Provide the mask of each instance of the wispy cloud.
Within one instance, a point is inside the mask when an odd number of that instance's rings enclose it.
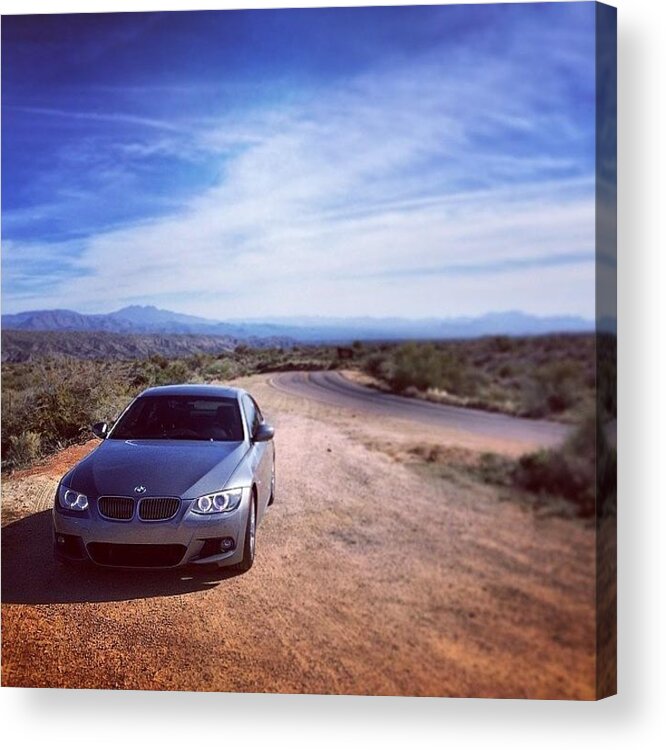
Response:
[[[14,111],[37,115],[94,122],[134,125],[173,132],[183,132],[183,126],[166,121],[124,113],[112,112],[84,112],[72,110],[63,110],[44,107],[16,106],[9,105],[6,109],[10,112]]]
[[[571,103],[567,80],[582,88],[592,86],[592,61],[577,53],[579,29],[573,29],[570,48],[544,48],[540,36],[514,35],[501,52],[485,47],[437,47],[407,61],[381,57],[373,65],[316,86],[295,86],[287,96],[211,111],[204,100],[197,111],[164,116],[24,107],[37,116],[71,118],[130,127],[94,140],[84,161],[99,167],[91,185],[116,200],[139,201],[142,186],[161,203],[161,211],[128,215],[122,225],[71,238],[14,239],[4,252],[12,256],[13,271],[3,282],[6,309],[65,306],[92,311],[111,309],[125,303],[150,301],[215,318],[296,314],[456,315],[519,307],[536,313],[594,314],[594,232],[593,121],[584,95]],[[525,68],[526,59],[540,66],[537,76]],[[151,136],[141,129],[164,131]],[[579,73],[581,61],[590,69]]]
[[[468,275],[477,276],[490,275],[496,278],[498,274],[509,273],[525,269],[539,270],[561,266],[588,264],[594,262],[594,257],[588,253],[566,253],[549,256],[505,259],[500,257],[490,262],[478,263],[468,263],[462,262],[449,264],[420,267],[408,266],[392,270],[381,271],[371,275],[372,278],[407,278],[411,276],[434,276],[438,275],[453,276],[464,276]],[[349,278],[357,278],[354,274]]]

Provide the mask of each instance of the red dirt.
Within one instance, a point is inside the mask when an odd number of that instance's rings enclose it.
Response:
[[[411,695],[594,698],[594,531],[579,521],[539,514],[519,503],[501,501],[494,489],[476,482],[430,478],[402,459],[419,432],[392,420],[371,419],[276,392],[259,377],[245,381],[277,426],[278,496],[258,532],[257,561],[249,574],[234,576],[186,571],[157,573],[59,569],[52,563],[48,504],[56,477],[95,444],[71,448],[36,469],[8,478],[3,493],[2,685],[26,686]],[[442,433],[441,445],[451,444],[451,437]],[[437,441],[437,432],[429,430],[428,441]]]

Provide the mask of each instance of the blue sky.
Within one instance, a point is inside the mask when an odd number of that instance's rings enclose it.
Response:
[[[2,311],[60,307],[100,313],[128,304],[149,304],[216,318],[261,317],[308,314],[424,317],[479,314],[492,310],[518,309],[537,314],[594,314],[594,4],[592,3],[71,15],[4,17],[2,27]]]

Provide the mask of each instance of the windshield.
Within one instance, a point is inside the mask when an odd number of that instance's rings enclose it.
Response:
[[[242,441],[244,437],[239,406],[236,399],[219,397],[175,395],[177,396],[143,396],[133,402],[111,431],[109,438],[123,440],[144,439]]]

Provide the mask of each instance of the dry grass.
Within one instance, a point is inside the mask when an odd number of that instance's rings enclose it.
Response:
[[[203,353],[176,359],[157,354],[145,359],[118,361],[101,349],[99,360],[42,357],[39,350],[31,351],[31,362],[3,363],[2,436],[2,471],[24,467],[44,456],[86,438],[89,425],[98,420],[112,421],[129,400],[146,387],[170,383],[224,381],[253,374],[288,370],[353,369],[370,384],[416,397],[528,416],[555,418],[573,423],[594,398],[594,340],[590,335],[523,337],[493,337],[475,340],[432,343],[388,344],[356,343],[353,347],[309,346],[254,348],[244,345],[215,354]]]

